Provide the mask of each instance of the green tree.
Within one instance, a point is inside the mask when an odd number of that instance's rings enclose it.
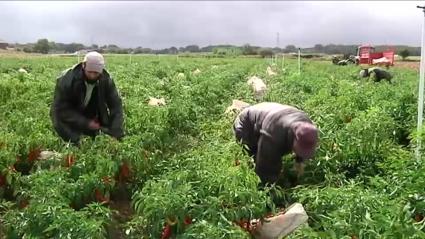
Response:
[[[404,61],[410,54],[409,50],[405,49],[401,51],[400,50],[399,54],[402,58]]]
[[[195,45],[189,45],[185,47],[185,51],[192,52],[198,52],[200,51],[199,46]]]
[[[244,44],[246,45],[243,45],[242,50],[242,54],[245,55],[256,55],[257,53],[253,47],[248,44]]]
[[[178,49],[175,47],[173,46],[169,48],[169,54],[177,54],[178,53]]]
[[[52,51],[58,50],[55,42],[54,41],[50,41],[49,43],[48,41],[49,49],[50,50],[54,50]]]
[[[259,50],[259,56],[260,54],[263,58],[267,57],[270,57],[274,55],[272,54],[274,54],[272,50],[267,48],[263,48]]]
[[[71,44],[66,44],[65,47],[65,52],[68,53],[73,53],[80,50],[85,48],[83,44],[77,43],[69,43]]]
[[[314,47],[315,52],[318,53],[323,53],[324,49],[324,46],[321,44],[316,44]]]
[[[296,52],[298,52],[298,49],[293,45],[288,45],[286,46],[284,51],[287,53]]]
[[[47,39],[39,39],[35,45],[34,46],[34,51],[39,53],[46,54],[48,53],[50,48],[49,43]]]

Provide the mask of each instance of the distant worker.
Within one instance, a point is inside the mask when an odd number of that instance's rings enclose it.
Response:
[[[236,118],[233,127],[236,138],[242,144],[247,146],[247,150],[250,156],[254,157],[255,165],[255,171],[260,178],[263,186],[267,183],[274,183],[278,180],[282,166],[282,157],[294,151],[296,165],[298,176],[302,175],[305,161],[313,157],[315,152],[318,141],[318,131],[316,127],[309,118],[306,113],[294,107],[277,103],[267,102],[245,107]]]
[[[374,82],[379,82],[382,80],[386,80],[390,83],[393,76],[392,77],[391,73],[381,68],[377,67],[371,67],[373,68],[363,69],[359,72],[360,77],[367,78],[372,78]]]
[[[51,108],[50,114],[53,125],[59,136],[64,140],[79,145],[80,136],[87,135],[94,137],[101,131],[108,134],[117,139],[123,138],[123,112],[122,101],[118,93],[114,82],[111,78],[109,74],[104,68],[105,64],[103,56],[96,52],[89,52],[85,56],[83,61],[72,68],[65,70],[57,80],[54,95],[54,99]]]

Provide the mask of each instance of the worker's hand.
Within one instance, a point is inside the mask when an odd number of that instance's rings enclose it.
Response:
[[[89,123],[88,127],[90,128],[88,129],[94,130],[98,130],[100,129],[100,125],[99,122],[98,122],[95,120],[91,120]]]
[[[104,127],[100,127],[100,129],[104,134],[108,134],[109,135],[110,134],[110,130],[108,128]]]
[[[105,127],[100,127],[100,131],[105,134],[112,136],[110,137],[115,141],[119,141],[117,142],[121,141],[122,137],[118,137],[112,133],[110,129]]]

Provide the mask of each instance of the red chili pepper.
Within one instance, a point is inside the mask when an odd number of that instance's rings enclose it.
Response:
[[[75,156],[71,154],[69,154],[65,156],[64,159],[65,163],[65,167],[69,167],[68,168],[72,166],[74,164],[75,160]]]
[[[162,231],[161,235],[161,239],[166,239],[170,238],[172,233],[171,226],[167,224],[166,224]]]
[[[243,219],[236,222],[236,224],[242,228],[244,230],[252,234],[253,233],[257,230],[258,226],[261,224],[260,221],[253,221],[245,219]]]
[[[109,202],[109,199],[103,195],[99,189],[95,189],[95,195],[96,201],[101,203],[106,202],[106,203]]]
[[[29,205],[29,201],[26,199],[24,199],[20,201],[19,204],[19,208],[21,209],[25,208]]]
[[[184,220],[184,224],[187,225],[193,224],[192,223],[192,218],[188,216],[186,216]]]
[[[236,223],[245,230],[248,231],[249,231],[249,221],[245,219],[241,219],[243,220],[240,220],[237,222]]]
[[[42,151],[38,148],[36,148],[32,150],[31,149],[28,155],[28,160],[29,162],[33,162],[39,159],[41,152]]]
[[[127,163],[123,163],[120,167],[119,177],[120,181],[123,181],[129,178],[130,174],[130,169],[128,164]]]

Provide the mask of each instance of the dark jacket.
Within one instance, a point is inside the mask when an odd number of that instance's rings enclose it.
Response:
[[[234,129],[237,139],[241,141],[254,151],[255,163],[255,170],[257,174],[263,182],[274,183],[278,179],[282,166],[282,156],[291,153],[295,136],[292,127],[293,123],[302,121],[312,123],[308,116],[304,112],[293,107],[276,103],[266,102],[245,108],[239,115],[235,121]]]
[[[85,109],[84,104],[84,100],[86,91],[86,87],[84,81],[84,73],[82,67],[82,62],[70,69],[64,71],[57,81],[55,89],[54,98],[50,113],[53,124],[58,131],[62,130],[72,135],[77,135],[81,132],[88,131],[88,126],[91,119],[87,118],[83,113]],[[101,126],[107,128],[110,135],[117,138],[121,138],[124,134],[123,129],[123,113],[122,102],[115,85],[108,72],[104,70],[99,79],[96,88],[97,92],[91,96],[98,96],[93,100],[97,100],[96,104],[98,117]]]
[[[372,77],[375,82],[379,82],[382,80],[386,80],[389,82],[391,82],[392,76],[389,72],[385,70],[378,67],[372,67],[374,68],[370,68],[369,67],[367,75],[370,77],[371,75]]]

